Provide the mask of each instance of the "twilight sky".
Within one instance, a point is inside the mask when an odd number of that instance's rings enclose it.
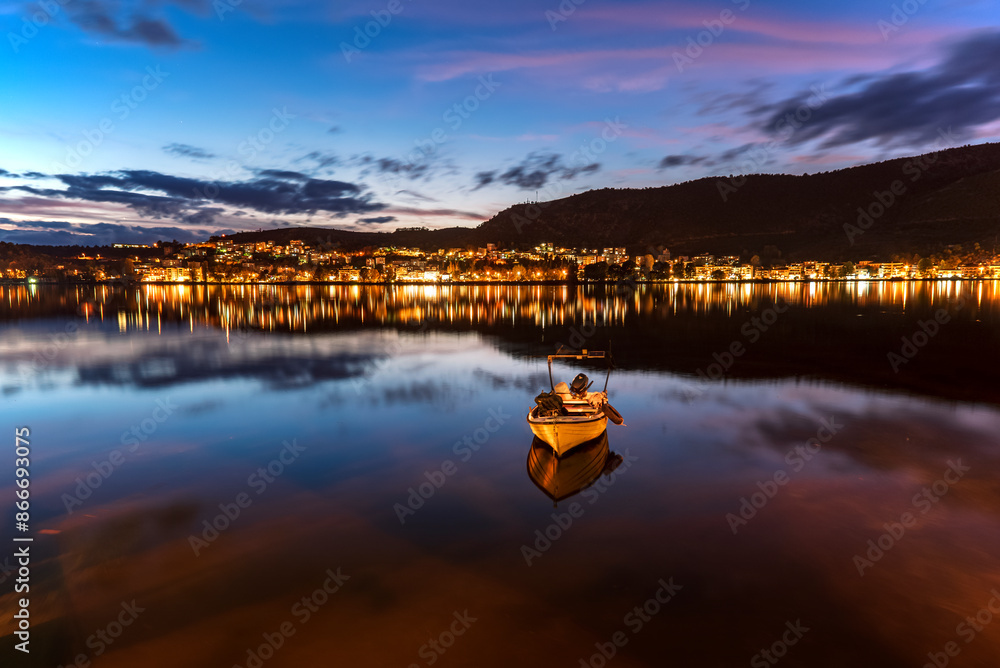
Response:
[[[0,116],[0,241],[61,244],[198,240],[225,231],[304,225],[387,231],[399,226],[473,226],[525,198],[553,199],[593,188],[659,186],[707,176],[760,172],[809,173],[1000,138],[1000,7],[991,0],[843,0],[818,6],[784,0],[719,0],[711,3],[590,0],[514,0],[487,4],[455,0],[48,0],[37,3],[0,0],[3,112]]]

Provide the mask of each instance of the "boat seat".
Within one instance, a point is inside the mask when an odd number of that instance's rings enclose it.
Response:
[[[587,415],[595,413],[595,409],[589,402],[585,401],[573,400],[575,401],[563,401],[563,409],[567,415]]]

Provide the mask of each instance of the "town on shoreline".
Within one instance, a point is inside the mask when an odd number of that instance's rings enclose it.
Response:
[[[7,244],[6,267],[0,264],[0,281],[7,283],[102,283],[115,282],[165,284],[522,284],[720,282],[983,279],[1000,281],[1000,256],[985,252],[977,246],[964,254],[957,245],[934,257],[894,256],[892,261],[860,260],[856,262],[784,261],[779,250],[770,246],[750,257],[704,255],[671,257],[670,251],[661,248],[652,253],[628,255],[625,248],[562,248],[546,242],[527,250],[498,249],[493,243],[485,247],[441,249],[431,252],[410,248],[371,248],[348,251],[336,244],[290,241],[286,244],[267,241],[240,243],[222,237],[199,243],[159,242],[151,245],[117,244],[111,247],[84,250],[66,258],[21,250],[13,256]]]

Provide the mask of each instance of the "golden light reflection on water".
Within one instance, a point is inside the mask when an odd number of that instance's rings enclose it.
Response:
[[[121,331],[160,329],[163,321],[188,321],[190,328],[201,325],[230,329],[304,332],[318,324],[354,323],[375,326],[413,326],[427,322],[550,327],[572,324],[621,325],[634,315],[723,314],[730,316],[777,301],[808,308],[835,304],[904,313],[916,302],[923,308],[945,306],[960,298],[977,310],[992,305],[1000,292],[1000,281],[887,281],[859,280],[842,282],[770,283],[673,283],[642,285],[636,288],[608,286],[541,286],[488,285],[348,286],[145,285],[126,290],[103,285],[61,288],[56,292],[35,286],[0,286],[0,303],[11,313],[31,312],[33,308],[58,307],[72,309],[88,318],[93,313],[103,320],[107,306],[114,306]]]

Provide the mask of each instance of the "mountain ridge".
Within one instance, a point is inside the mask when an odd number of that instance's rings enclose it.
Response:
[[[876,259],[886,261],[897,255],[941,253],[951,245],[995,247],[1000,230],[1000,143],[989,143],[955,148],[830,171],[804,175],[768,174],[706,177],[667,186],[643,188],[600,188],[545,202],[522,203],[506,208],[475,228],[456,227],[433,230],[404,229],[392,232],[355,232],[325,228],[290,228],[235,234],[233,240],[280,239],[324,240],[350,248],[369,246],[409,246],[430,249],[496,244],[505,247],[528,248],[544,241],[572,248],[626,247],[631,254],[669,249],[674,255],[753,255],[773,246],[784,258],[825,260]]]
[[[842,261],[868,259],[886,261],[899,256],[943,254],[956,244],[967,249],[978,243],[986,251],[996,251],[1000,237],[1000,143],[985,143],[806,175],[760,174],[705,177],[672,185],[641,188],[599,188],[549,201],[520,203],[506,208],[475,227],[403,228],[390,232],[351,231],[324,227],[288,227],[229,235],[235,242],[301,240],[314,245],[356,250],[368,247],[411,247],[424,249],[480,247],[492,242],[501,247],[526,249],[545,241],[568,248],[625,247],[630,254],[658,253],[667,248],[674,255],[776,255],[787,260]],[[31,245],[33,249],[58,255],[83,246],[61,247]]]
[[[1000,230],[1000,143],[964,147],[803,176],[758,174],[741,177],[710,177],[659,188],[590,191],[539,205],[540,213],[522,204],[497,214],[477,229],[500,242],[551,241],[561,245],[574,238],[577,246],[628,246],[632,253],[663,246],[678,254],[708,253],[726,255],[759,253],[767,245],[775,246],[789,258],[837,260],[874,256],[885,260],[897,253],[933,254],[952,244],[994,243]],[[946,208],[936,201],[945,196],[951,197]]]

